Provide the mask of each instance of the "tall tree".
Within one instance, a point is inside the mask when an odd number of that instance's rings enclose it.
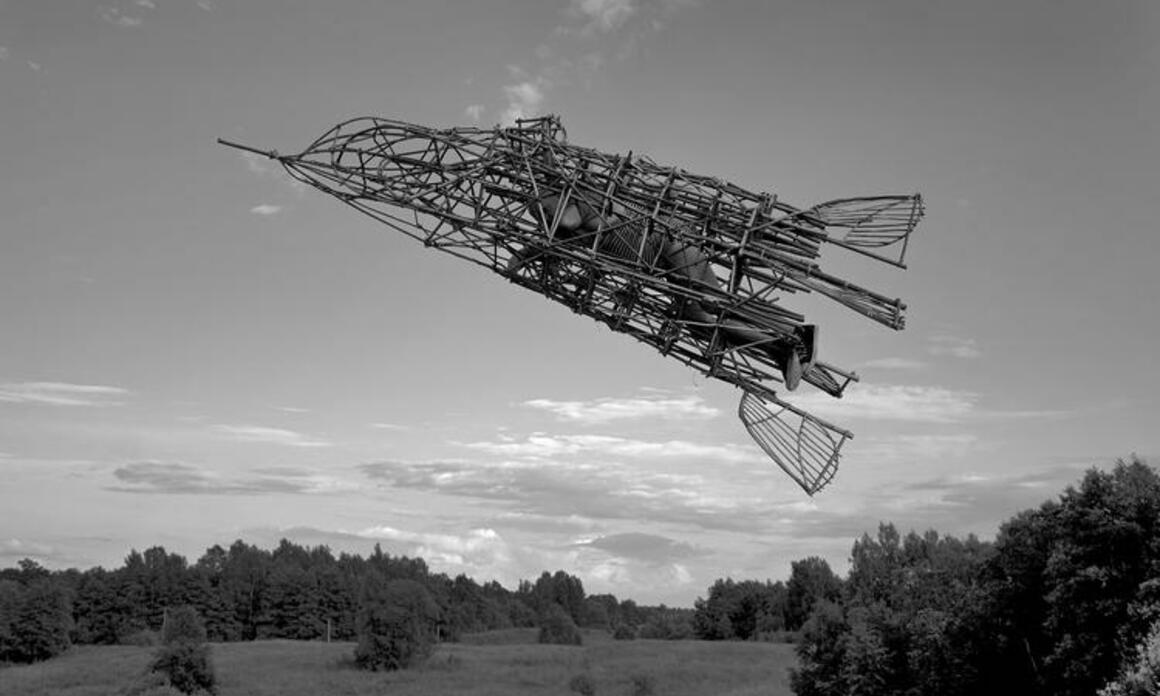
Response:
[[[842,582],[824,559],[815,556],[791,562],[791,574],[786,586],[785,624],[787,629],[793,631],[799,630],[808,618],[815,604],[821,601],[835,602],[839,600],[842,590]]]

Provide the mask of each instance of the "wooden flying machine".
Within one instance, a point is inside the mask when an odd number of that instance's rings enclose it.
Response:
[[[738,414],[754,441],[811,496],[835,477],[842,447],[853,434],[778,398],[775,384],[793,390],[801,380],[839,399],[857,375],[817,359],[817,331],[802,315],[782,306],[782,297],[815,291],[891,329],[903,329],[905,304],[824,272],[815,261],[826,246],[857,253],[903,269],[909,238],[924,210],[919,194],[840,199],[801,209],[719,179],[656,163],[643,156],[609,154],[569,143],[558,116],[546,116],[495,129],[464,127],[439,129],[379,118],[354,118],[331,129],[298,154],[282,155],[219,139],[220,143],[275,159],[293,176],[417,241],[476,264],[649,345],[661,353],[744,391]]]

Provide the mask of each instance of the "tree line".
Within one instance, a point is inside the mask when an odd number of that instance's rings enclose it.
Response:
[[[821,558],[793,562],[788,582],[718,580],[695,605],[695,634],[702,639],[775,639],[786,636],[795,641],[799,664],[791,679],[797,696],[878,695],[936,696],[1025,694],[1131,696],[1160,693],[1160,475],[1143,462],[1135,458],[1104,472],[1093,469],[1056,499],[1019,513],[1002,524],[993,543],[942,535],[935,531],[902,534],[889,522],[854,542],[847,577],[839,578]]]
[[[492,580],[481,584],[468,576],[433,573],[422,559],[388,555],[377,544],[369,557],[333,552],[325,546],[305,547],[284,539],[270,551],[239,540],[227,547],[213,545],[194,563],[159,546],[129,553],[121,568],[49,571],[28,558],[13,568],[0,569],[0,662],[28,662],[49,658],[73,644],[151,643],[163,626],[168,612],[178,607],[192,607],[201,618],[209,641],[221,642],[279,638],[303,640],[355,640],[358,632],[358,618],[369,584],[381,586],[396,580],[410,580],[425,589],[435,608],[437,640],[456,640],[463,633],[536,626],[551,607],[560,606],[575,625],[619,631],[622,637],[685,638],[692,636],[692,611],[642,605],[607,594],[587,595],[580,579],[561,570],[520,582],[513,591]]]
[[[271,638],[355,640],[380,609],[388,617],[401,606],[419,607],[434,640],[456,640],[462,633],[545,625],[545,619],[611,631],[616,638],[794,641],[799,662],[790,679],[797,696],[906,694],[910,696],[988,694],[1137,696],[1160,683],[1160,475],[1137,458],[1104,472],[1093,469],[1060,496],[1003,522],[994,541],[946,536],[934,531],[901,533],[889,522],[853,542],[847,576],[839,577],[822,558],[796,560],[786,581],[718,579],[691,609],[641,606],[610,594],[587,595],[579,578],[560,570],[508,589],[497,583],[431,572],[423,560],[386,554],[377,546],[367,558],[284,541],[269,552],[239,540],[228,547],[213,546],[194,563],[159,546],[129,554],[121,568],[49,571],[29,559],[0,572],[0,662],[26,662],[52,657],[74,643],[129,643],[149,641],[175,607],[192,607],[203,621],[209,641],[233,641]]]

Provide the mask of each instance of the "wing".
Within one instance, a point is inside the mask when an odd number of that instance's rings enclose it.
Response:
[[[746,391],[739,404],[739,416],[750,435],[768,456],[808,494],[812,496],[830,482],[837,472],[841,447],[852,437],[850,433],[778,399],[772,394]]]

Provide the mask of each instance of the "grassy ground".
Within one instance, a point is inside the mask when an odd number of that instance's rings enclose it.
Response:
[[[369,696],[373,694],[411,695],[520,696],[571,694],[569,682],[581,673],[590,679],[596,695],[637,696],[790,696],[787,669],[795,663],[792,646],[780,644],[683,641],[612,641],[606,634],[586,632],[584,647],[542,646],[535,643],[535,630],[499,632],[466,637],[462,643],[440,645],[424,668],[394,673],[368,673],[357,670],[352,662],[353,644],[270,641],[213,645],[220,696]],[[105,696],[115,694],[135,680],[149,661],[152,648],[83,646],[46,663],[0,670],[0,696]],[[652,690],[639,690],[647,682]]]

